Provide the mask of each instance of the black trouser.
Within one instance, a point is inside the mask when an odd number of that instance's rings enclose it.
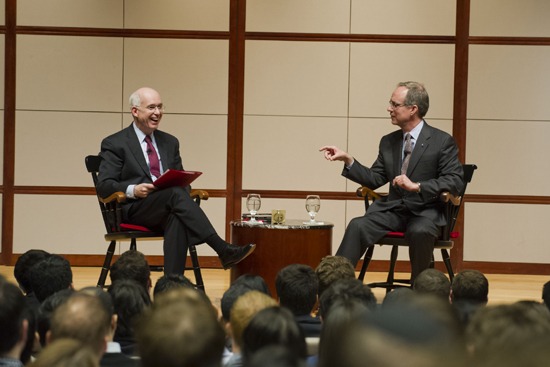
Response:
[[[130,223],[147,227],[153,229],[162,229],[164,233],[164,260],[165,274],[173,273],[184,274],[188,245],[197,245],[203,243],[206,238],[216,233],[213,227],[203,211],[183,187],[172,187],[151,193],[145,198],[139,199],[131,204],[127,216]]]
[[[403,203],[389,211],[368,213],[364,216],[352,219],[346,230],[341,244],[336,255],[348,258],[355,267],[369,246],[373,246],[383,237],[390,232],[401,232],[405,233],[405,239],[409,246],[409,255],[412,269],[411,280],[415,279],[418,274],[429,267],[432,259],[435,241],[440,234],[440,228],[431,220],[425,217],[416,216],[409,211]]]

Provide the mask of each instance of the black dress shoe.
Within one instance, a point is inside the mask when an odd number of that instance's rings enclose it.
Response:
[[[229,244],[222,254],[218,256],[224,269],[225,270],[229,269],[241,261],[248,256],[255,250],[256,246],[255,244],[251,244],[244,246],[238,246]]]

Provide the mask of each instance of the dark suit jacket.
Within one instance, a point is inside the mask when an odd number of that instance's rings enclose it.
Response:
[[[458,157],[458,148],[454,138],[441,130],[431,127],[424,120],[424,125],[415,144],[410,160],[406,175],[410,180],[421,184],[421,193],[409,192],[397,186],[393,187],[390,183],[389,195],[382,200],[377,200],[369,207],[368,212],[386,211],[392,209],[403,202],[413,214],[431,219],[436,225],[441,226],[447,223],[442,210],[443,205],[439,200],[439,194],[444,191],[448,191],[455,195],[459,194],[463,186],[463,169]],[[344,168],[343,175],[353,181],[374,190],[391,181],[400,174],[402,158],[403,136],[402,130],[398,130],[383,137],[380,143],[378,157],[370,169],[355,161],[350,169]]]
[[[102,142],[100,155],[103,159],[100,165],[98,177],[97,191],[100,197],[106,198],[116,192],[120,191],[125,193],[128,185],[144,183],[152,183],[152,178],[140,144],[137,136],[134,130],[133,123],[130,126],[106,138]],[[179,149],[179,141],[173,136],[162,131],[156,130],[154,134],[164,170],[172,169],[183,170]],[[127,205],[123,206],[125,216],[128,209]],[[134,200],[129,200],[127,204],[131,204]]]

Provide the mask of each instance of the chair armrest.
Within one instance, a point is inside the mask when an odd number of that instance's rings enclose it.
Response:
[[[208,200],[209,196],[208,192],[204,190],[192,189],[194,190],[191,190],[190,196],[194,198],[198,198],[197,197],[202,200]]]
[[[363,197],[363,198],[367,197],[372,200],[376,200],[381,198],[381,196],[372,190],[366,187],[359,187],[356,191],[357,196],[359,197]]]
[[[462,198],[459,196],[453,195],[448,192],[442,192],[440,195],[440,200],[445,203],[451,201],[451,203],[455,206],[459,206],[461,202]]]
[[[126,195],[122,192],[116,192],[107,198],[103,199],[104,198],[99,198],[100,201],[105,204],[112,202],[116,200],[118,203],[122,203],[126,201]]]

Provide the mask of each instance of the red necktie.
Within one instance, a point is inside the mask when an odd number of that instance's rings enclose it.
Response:
[[[157,177],[157,178],[161,176],[160,170],[160,166],[158,156],[155,148],[152,143],[151,137],[148,134],[145,138],[147,145],[147,152],[149,160],[150,166],[150,171],[153,176]]]

